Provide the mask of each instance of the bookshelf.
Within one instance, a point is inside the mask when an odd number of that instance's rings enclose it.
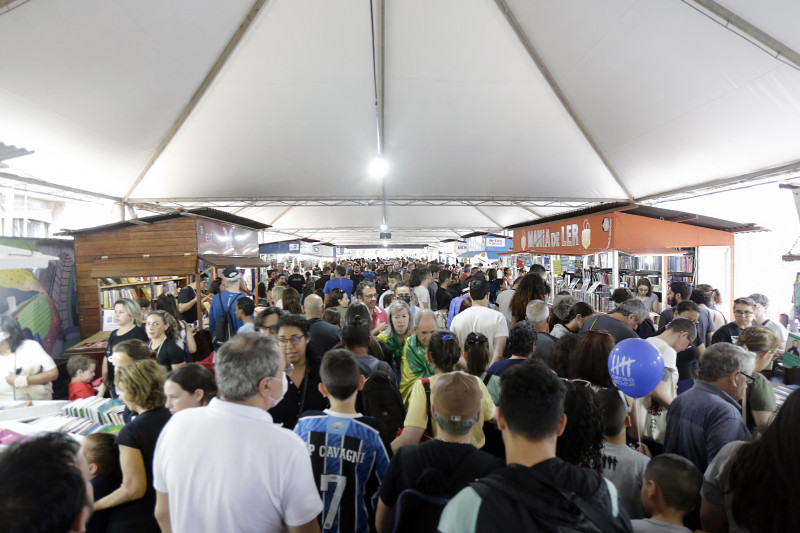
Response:
[[[635,293],[636,285],[640,279],[647,278],[651,283],[653,292],[657,294],[662,305],[666,305],[666,295],[665,284],[674,281],[684,281],[694,284],[695,276],[695,249],[682,249],[675,252],[683,255],[648,254],[644,255],[626,253],[614,250],[581,256],[552,256],[550,262],[553,266],[551,271],[556,282],[553,292],[566,290],[579,300],[588,303],[601,312],[606,312],[615,307],[610,297],[614,289],[625,286]]]
[[[154,276],[152,277],[122,278],[101,278],[97,280],[100,299],[100,304],[103,309],[113,309],[115,302],[122,297],[131,299],[144,298],[152,301],[164,293],[170,293],[176,296],[183,284],[188,282],[189,277],[167,276]]]

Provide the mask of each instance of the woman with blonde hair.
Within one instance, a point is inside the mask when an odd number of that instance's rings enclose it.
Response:
[[[142,309],[136,301],[126,298],[119,298],[114,305],[114,321],[120,327],[109,334],[106,351],[102,366],[102,375],[103,381],[112,398],[116,397],[114,382],[114,367],[112,363],[113,352],[116,345],[123,342],[136,339],[147,342],[148,337],[143,326]]]
[[[736,344],[757,355],[752,379],[748,384],[743,404],[743,413],[747,427],[755,437],[764,433],[771,422],[777,407],[773,388],[765,376],[760,372],[770,365],[779,344],[779,339],[773,331],[764,326],[752,326],[743,330],[737,339]]]
[[[107,532],[132,532],[155,533],[161,531],[154,517],[156,495],[153,486],[152,465],[156,442],[160,433],[171,415],[165,405],[166,398],[163,391],[165,371],[154,360],[139,360],[119,370],[114,381],[120,392],[120,399],[138,415],[121,429],[116,441],[119,448],[122,483],[120,487],[94,504],[94,510],[112,509]]]

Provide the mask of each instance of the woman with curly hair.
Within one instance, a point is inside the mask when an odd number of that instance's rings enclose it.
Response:
[[[796,453],[800,444],[800,391],[795,390],[789,396],[772,423],[766,430],[761,438],[753,442],[735,441],[728,444],[720,450],[705,472],[703,486],[701,491],[702,501],[700,515],[704,531],[711,533],[732,532],[766,533],[800,531],[800,507],[793,506],[790,499],[796,491],[796,473],[800,471],[800,456]]]
[[[512,298],[510,307],[512,316],[512,325],[520,321],[524,321],[526,317],[526,308],[528,303],[532,300],[539,300],[546,301],[551,289],[542,278],[535,274],[530,273],[523,276]]]
[[[556,456],[573,465],[587,468],[602,472],[603,421],[597,396],[589,383],[582,380],[565,380],[567,387],[564,411],[567,417],[567,422],[564,432],[558,437],[556,445]]]
[[[170,412],[165,406],[166,398],[163,391],[164,371],[154,360],[139,360],[119,370],[115,377],[115,384],[119,388],[122,401],[138,416],[121,429],[116,441],[119,447],[119,457],[122,474],[122,482],[120,488],[94,503],[94,510],[112,509],[107,532],[127,532],[158,533],[160,529],[154,517],[156,495],[153,486],[152,464],[155,447],[159,434],[170,418]]]
[[[567,365],[567,376],[571,379],[580,379],[588,381],[594,386],[606,388],[614,387],[611,377],[608,371],[608,357],[615,344],[613,337],[607,332],[603,330],[594,330],[584,332],[578,337],[578,341]]]
[[[287,287],[284,291],[282,297],[282,305],[284,311],[294,314],[303,314],[303,309],[301,303],[301,298],[299,292],[295,289],[291,287]]]

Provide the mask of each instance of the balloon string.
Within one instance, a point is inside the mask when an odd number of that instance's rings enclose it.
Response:
[[[638,403],[638,398],[634,398],[634,409],[636,410],[637,416],[637,435],[638,443],[641,447],[642,442],[641,441],[641,422],[643,422],[639,420],[639,416],[638,406],[637,401]]]

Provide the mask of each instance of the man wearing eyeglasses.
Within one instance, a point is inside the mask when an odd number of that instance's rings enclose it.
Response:
[[[720,342],[736,343],[741,331],[753,325],[753,321],[755,314],[756,303],[748,297],[734,299],[734,320],[718,329],[712,337],[712,344]]]
[[[744,396],[748,382],[753,381],[752,374],[755,363],[755,355],[741,347],[726,343],[718,343],[711,346],[700,359],[699,378],[690,389],[676,398],[672,403],[667,413],[667,422],[664,446],[664,453],[676,453],[692,461],[703,473],[721,448],[732,441],[742,440],[751,441],[751,435],[744,423],[739,403]]]
[[[176,414],[162,431],[156,447],[153,467],[154,483],[157,493],[156,516],[163,531],[219,532],[223,531],[320,532],[317,517],[323,508],[315,482],[305,443],[291,431],[276,425],[267,410],[281,404],[286,390],[288,369],[273,337],[254,333],[243,333],[235,336],[221,347],[217,354],[215,368],[218,394],[207,407],[184,410]]]

